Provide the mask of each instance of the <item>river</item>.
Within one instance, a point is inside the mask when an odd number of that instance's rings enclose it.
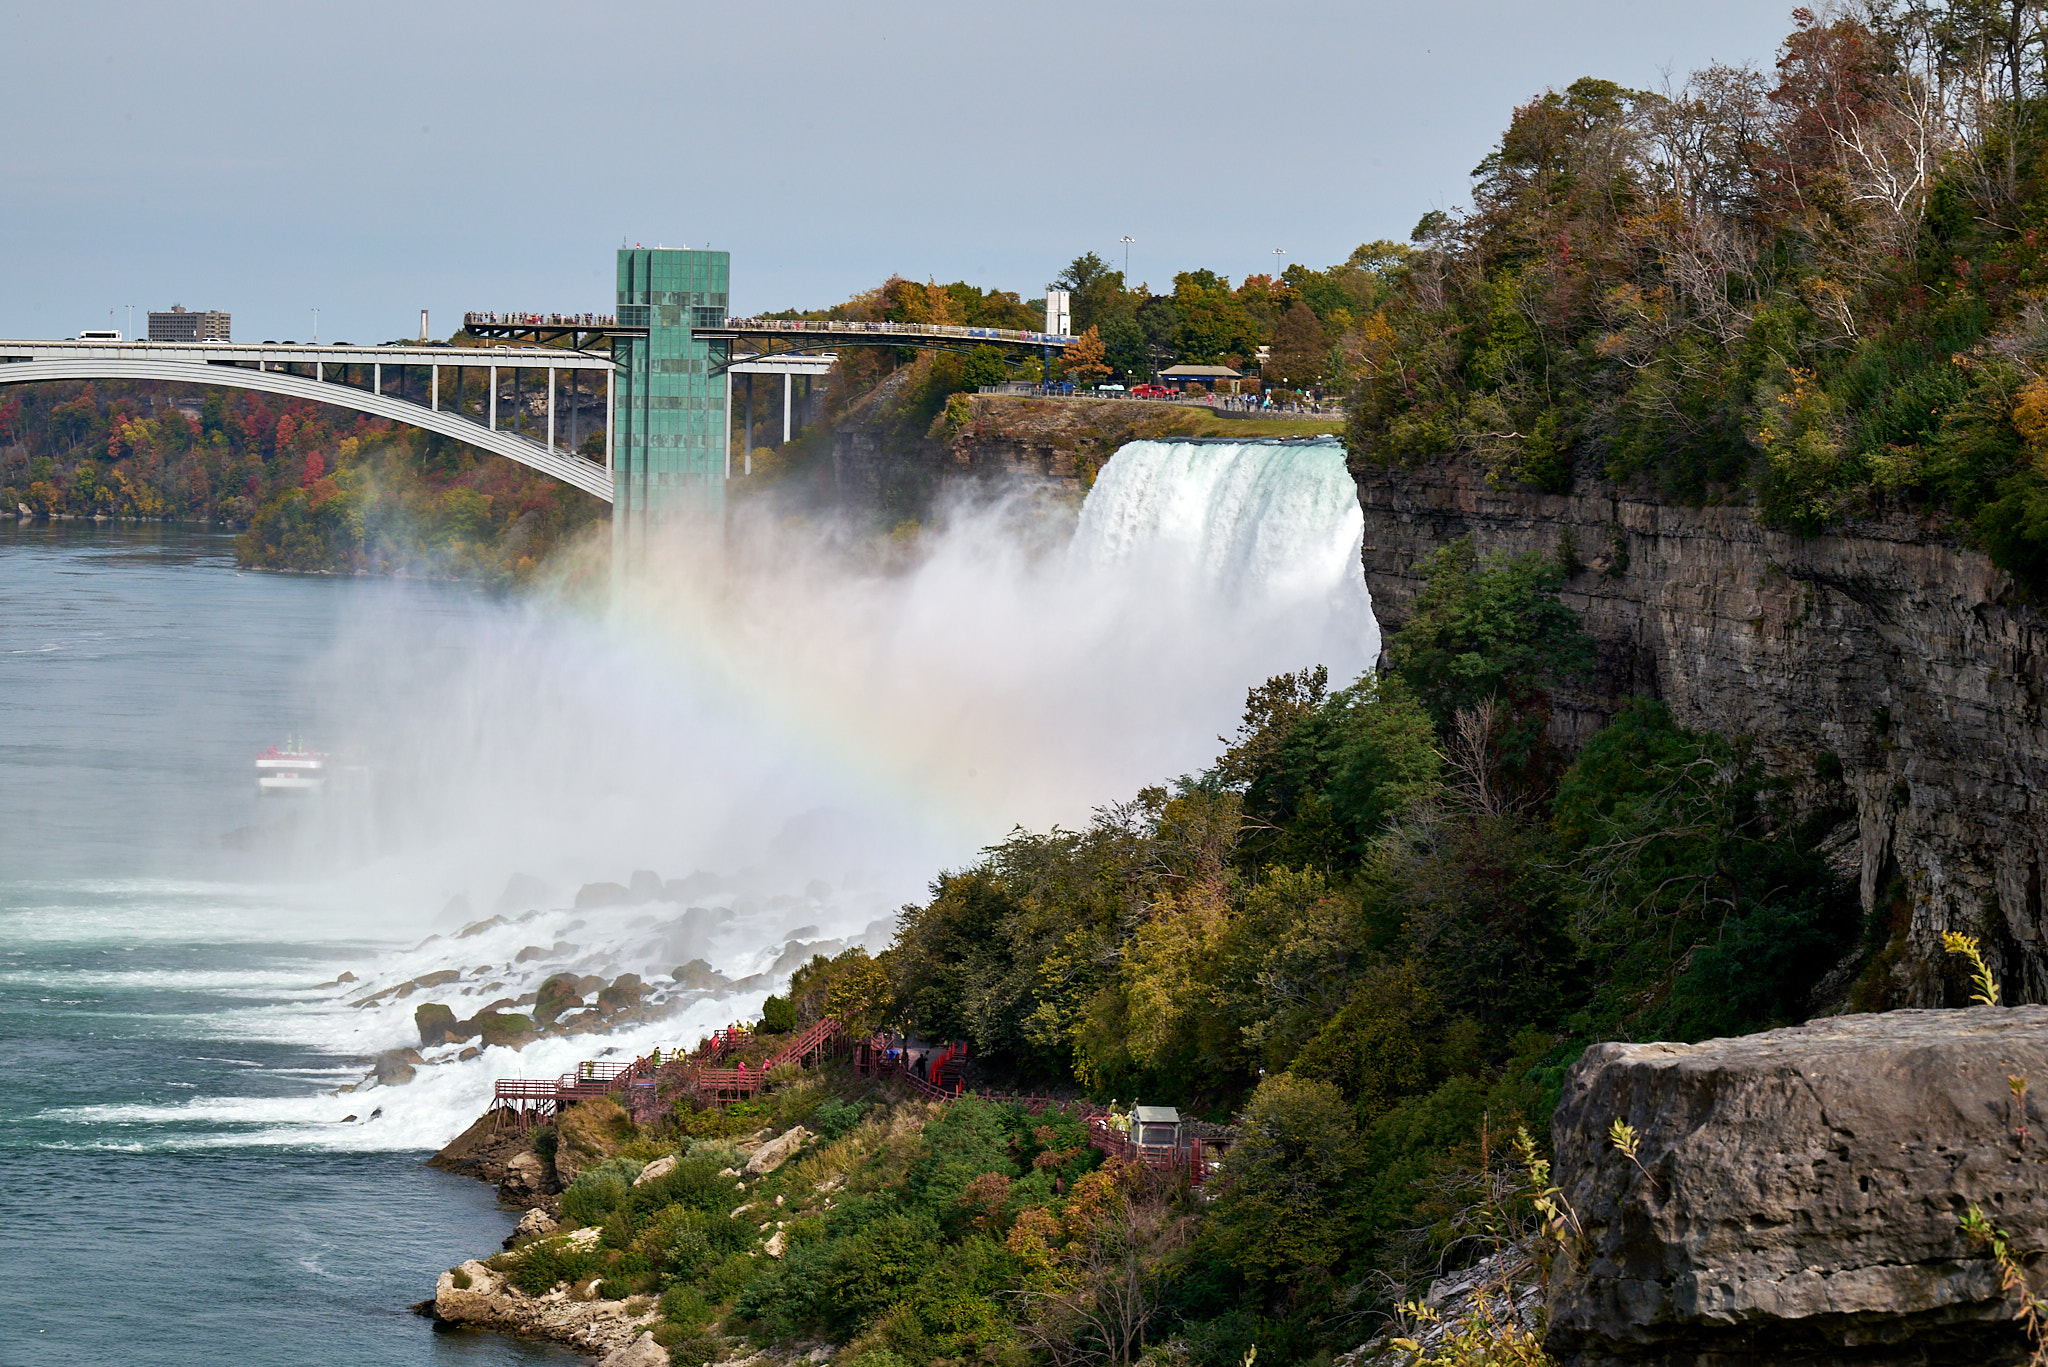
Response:
[[[348,1072],[327,1047],[264,1026],[265,1014],[290,1009],[307,987],[383,947],[383,941],[324,931],[308,886],[250,877],[249,859],[220,840],[256,816],[249,766],[254,752],[303,722],[306,670],[333,642],[347,598],[382,586],[235,572],[229,538],[186,532],[16,525],[0,523],[0,1032],[7,1071],[0,1102],[0,1198],[11,1212],[9,1271],[0,1278],[0,1362],[182,1367],[200,1363],[499,1364],[576,1361],[548,1345],[441,1331],[407,1311],[443,1268],[496,1244],[513,1222],[485,1186],[423,1167],[418,1151],[341,1152],[317,1143],[242,1143],[255,1126],[234,1108],[312,1091]],[[460,588],[416,586],[388,601],[425,616],[458,612],[475,596]],[[196,1096],[215,1100],[228,1115],[176,1109]]]

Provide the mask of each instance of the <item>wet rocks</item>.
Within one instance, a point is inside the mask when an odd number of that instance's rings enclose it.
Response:
[[[2048,1005],[1844,1016],[1763,1034],[1694,1044],[1597,1045],[1571,1071],[1553,1125],[1557,1180],[1586,1234],[1552,1273],[1548,1348],[1569,1365],[1697,1367],[1767,1359],[1871,1367],[1951,1361],[2023,1362],[2026,1351],[1996,1265],[1958,1229],[1958,1214],[1976,1204],[2024,1250],[2048,1247],[2048,1150],[2037,1105],[2021,1117],[2007,1078],[2048,1079]],[[1636,1129],[1639,1163],[1616,1147],[1609,1129],[1618,1120]]]
[[[574,903],[576,910],[582,910],[629,905],[632,901],[631,894],[625,886],[615,883],[600,882],[583,885],[578,891]]]
[[[417,1066],[425,1061],[415,1049],[404,1048],[385,1051],[378,1055],[372,1070],[371,1077],[380,1086],[398,1086],[406,1084],[413,1080]]]
[[[454,937],[458,939],[470,938],[502,925],[510,924],[504,915],[495,915],[487,919],[466,925]]]
[[[422,1048],[429,1048],[448,1043],[460,1043],[476,1036],[477,1030],[467,1022],[459,1021],[451,1007],[441,1003],[425,1003],[415,1009],[414,1017]]]
[[[579,989],[577,975],[570,973],[557,973],[544,980],[537,989],[533,1015],[537,1022],[551,1025],[563,1012],[582,1006],[582,995]]]
[[[671,976],[682,987],[693,990],[714,990],[727,986],[730,980],[723,974],[713,969],[709,963],[701,959],[694,959],[688,963],[672,969]]]
[[[469,1022],[475,1027],[484,1047],[503,1046],[516,1049],[531,1041],[536,1033],[533,1020],[526,1015],[487,1008]]]
[[[639,1005],[646,992],[645,985],[637,974],[628,973],[619,975],[612,983],[601,989],[598,995],[598,1009],[606,1015],[614,1015],[630,1010]]]
[[[501,914],[512,912],[521,907],[536,907],[547,903],[552,897],[552,890],[546,882],[529,874],[516,873],[511,876],[492,909]]]

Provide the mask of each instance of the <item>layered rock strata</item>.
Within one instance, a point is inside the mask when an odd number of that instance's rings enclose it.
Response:
[[[2029,1348],[2015,1317],[2021,1305],[1983,1245],[1964,1234],[1959,1217],[1975,1205],[2022,1250],[2048,1248],[2048,1140],[2037,1104],[2015,1100],[2009,1076],[2048,1081],[2048,1006],[1851,1015],[1752,1036],[1693,1044],[1595,1045],[1570,1072],[1553,1123],[1556,1180],[1583,1236],[1569,1242],[1550,1278],[1548,1349],[1573,1367],[1714,1367],[1775,1361],[1825,1367],[2024,1362]],[[1612,1135],[1617,1120],[1634,1128],[1638,1146],[1632,1158]],[[2039,1293],[2048,1267],[2030,1272]]]
[[[1813,803],[1853,811],[1845,855],[1886,947],[1870,1005],[1961,1005],[1957,982],[1942,966],[1939,932],[1953,928],[1982,936],[2012,1000],[2048,1000],[2048,947],[2043,944],[2042,868],[2048,857],[2048,720],[2048,635],[2042,615],[1988,559],[1937,528],[1899,517],[1808,539],[1763,527],[1748,506],[1678,506],[1581,480],[1582,492],[1563,497],[1490,487],[1477,464],[1460,460],[1399,469],[1352,461],[1364,515],[1364,569],[1382,627],[1398,627],[1423,584],[1415,564],[1443,543],[1470,534],[1480,551],[1535,552],[1573,566],[1564,594],[1598,644],[1598,673],[1586,688],[1559,696],[1554,733],[1569,746],[1591,734],[1629,694],[1662,697],[1681,723],[1751,738],[1773,771],[1799,781]]]

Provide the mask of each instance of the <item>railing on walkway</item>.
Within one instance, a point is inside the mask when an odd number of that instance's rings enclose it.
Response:
[[[494,326],[541,326],[584,327],[617,326],[616,316],[593,313],[545,313],[470,311],[465,314],[465,325]]]

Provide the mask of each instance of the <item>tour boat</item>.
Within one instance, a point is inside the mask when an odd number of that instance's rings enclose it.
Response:
[[[283,747],[274,746],[258,755],[255,761],[259,793],[265,796],[295,796],[316,794],[324,790],[327,780],[328,755],[307,750],[298,739],[289,739]]]

